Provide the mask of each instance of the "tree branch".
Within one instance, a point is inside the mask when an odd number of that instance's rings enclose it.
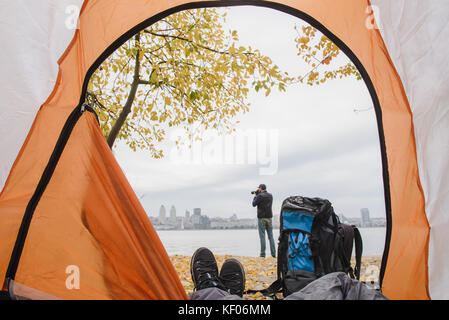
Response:
[[[110,148],[112,148],[117,137],[122,127],[125,122],[127,117],[131,111],[131,108],[135,98],[139,84],[140,80],[140,51],[141,53],[140,46],[140,32],[135,37],[136,45],[137,49],[133,81],[131,85],[131,89],[126,102],[121,112],[114,125],[111,129],[107,137],[107,141]]]
[[[193,44],[193,45],[212,52],[220,54],[225,54],[233,56],[227,51],[220,51],[203,45],[196,43],[191,40],[188,39],[180,36],[172,35],[166,34],[168,35],[163,34],[159,34],[152,31],[146,30],[144,30],[144,32],[158,37],[169,38],[177,39],[180,40]],[[254,53],[246,52],[242,54],[248,55],[252,55]]]

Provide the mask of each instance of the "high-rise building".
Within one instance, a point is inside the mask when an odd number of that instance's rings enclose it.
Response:
[[[369,227],[371,223],[370,222],[369,210],[367,208],[363,208],[359,211],[361,211],[361,226],[364,227]]]
[[[201,223],[201,216],[199,215],[194,215],[196,214],[192,215],[191,219],[191,223],[195,226],[200,225]]]
[[[166,218],[166,210],[164,205],[161,205],[159,212],[159,219],[160,223],[164,223]]]
[[[176,209],[174,205],[172,205],[170,211],[170,220],[175,221],[176,221]]]
[[[193,211],[193,215],[196,216],[201,216],[201,208],[194,208]]]
[[[190,213],[187,209],[185,212],[185,217],[187,221],[190,217]]]

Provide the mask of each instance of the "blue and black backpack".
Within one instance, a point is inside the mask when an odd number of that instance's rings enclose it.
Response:
[[[354,226],[341,223],[336,215],[330,202],[320,198],[310,198],[298,196],[292,196],[283,201],[280,214],[280,231],[278,247],[277,273],[278,279],[268,288],[260,291],[265,295],[275,297],[276,292],[282,292],[284,297],[302,289],[309,283],[326,274],[334,272],[345,272],[352,278],[359,280],[362,254],[362,242],[359,230]],[[355,268],[351,268],[351,260],[354,242],[355,244]]]

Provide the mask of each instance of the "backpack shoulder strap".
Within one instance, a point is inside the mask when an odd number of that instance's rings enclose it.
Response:
[[[250,289],[244,292],[247,294],[254,294],[259,292],[265,296],[268,296],[273,298],[277,300],[278,299],[276,295],[277,293],[282,292],[283,283],[282,285],[282,279],[279,278],[271,284],[268,288],[260,290],[254,290]]]
[[[356,264],[354,272],[355,276],[357,280],[360,280],[361,260],[363,251],[363,247],[362,240],[360,232],[357,227],[353,226],[352,226],[354,230],[355,254],[356,260]]]

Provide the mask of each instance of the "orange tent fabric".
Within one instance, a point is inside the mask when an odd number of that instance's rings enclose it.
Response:
[[[257,1],[207,1],[203,2],[176,0],[169,1],[143,0],[126,1],[122,0],[86,0],[81,11],[79,25],[73,40],[59,61],[60,71],[54,91],[39,111],[0,196],[1,233],[4,239],[0,244],[0,276],[4,279],[26,207],[40,180],[66,121],[75,108],[81,109],[80,99],[87,74],[106,57],[104,53],[120,44],[116,40],[125,35],[129,36],[164,16],[182,9],[195,7],[251,4],[270,7],[303,17],[305,13],[322,32],[333,35],[345,46],[344,51],[359,61],[364,70],[360,70],[370,88],[373,99],[380,109],[376,110],[383,131],[385,152],[386,196],[390,201],[391,238],[383,282],[383,293],[393,299],[428,299],[427,268],[427,252],[429,228],[424,209],[424,200],[418,173],[412,116],[402,84],[378,31],[365,27],[366,11],[369,1],[351,0],[281,0],[273,2]],[[93,115],[84,111],[72,131],[54,172],[34,211],[15,278],[18,283],[63,299],[185,299],[186,295],[165,251],[149,220],[106,144]],[[80,290],[68,290],[65,284],[67,278],[66,267],[74,264],[80,268]]]
[[[93,115],[87,112],[78,122],[66,147],[51,181],[45,191],[45,198],[41,199],[34,215],[16,277],[17,282],[64,299],[75,299],[81,296],[85,299],[180,299],[185,298],[184,290],[170,261],[147,216],[117,163],[112,155]],[[66,290],[66,268],[71,265],[77,266],[80,271],[80,288],[76,290]],[[46,261],[45,265],[35,261]]]

